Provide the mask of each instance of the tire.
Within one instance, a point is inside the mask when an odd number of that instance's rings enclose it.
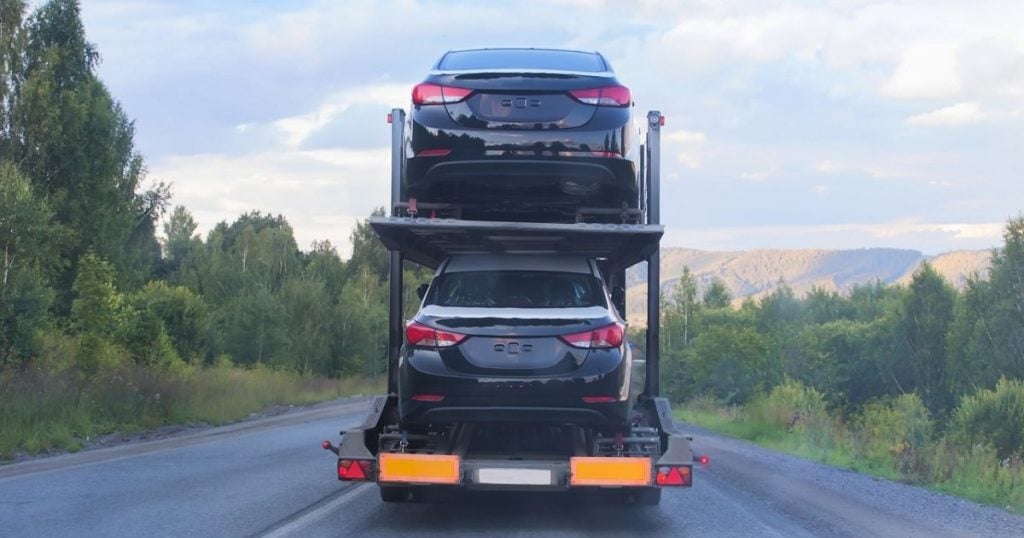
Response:
[[[410,501],[411,493],[410,488],[398,486],[385,486],[381,485],[379,489],[381,500],[386,503],[401,503]]]

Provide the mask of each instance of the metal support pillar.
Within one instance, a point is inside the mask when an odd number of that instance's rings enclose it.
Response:
[[[650,398],[660,396],[660,246],[647,260],[647,322],[645,395]],[[647,116],[648,126],[646,146],[647,150],[647,224],[660,224],[660,128],[663,123],[663,117],[659,111],[650,111]]]
[[[397,394],[397,382],[398,364],[403,337],[403,284],[402,257],[399,251],[390,251],[389,274],[389,298],[388,345],[387,354],[388,358],[387,373],[388,378],[387,389],[389,394]],[[391,151],[391,212],[401,200],[402,180],[402,172],[404,165],[404,143],[405,111],[395,107],[387,117],[391,127],[392,146]]]

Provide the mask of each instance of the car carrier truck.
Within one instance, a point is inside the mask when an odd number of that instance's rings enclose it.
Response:
[[[370,224],[390,252],[390,285],[387,395],[376,396],[362,425],[342,431],[339,445],[324,440],[322,447],[336,454],[338,480],[377,482],[384,502],[416,501],[439,489],[554,491],[597,488],[619,494],[624,502],[651,505],[659,504],[663,487],[692,487],[694,459],[689,438],[676,429],[668,401],[659,395],[659,241],[664,231],[660,221],[660,134],[666,119],[657,111],[648,112],[639,168],[639,208],[578,208],[576,223],[514,222],[463,220],[457,205],[421,204],[403,197],[405,111],[395,108],[388,116],[392,137],[390,216],[370,218]],[[513,407],[495,408],[492,421],[486,408],[473,420],[411,426],[402,421],[399,372],[407,337],[403,310],[403,261],[408,260],[435,269],[451,258],[476,253],[513,253],[539,256],[570,255],[593,260],[610,286],[618,289],[609,297],[621,316],[625,317],[625,269],[641,262],[647,262],[647,314],[646,343],[642,379],[633,380],[642,387],[630,403],[630,414],[624,423],[604,424],[597,420],[575,420],[574,415],[538,422],[536,413],[519,415]],[[423,395],[423,400],[440,399],[444,395]],[[515,380],[490,379],[507,385]],[[590,222],[595,214],[605,222]],[[608,216],[622,223],[608,223]]]

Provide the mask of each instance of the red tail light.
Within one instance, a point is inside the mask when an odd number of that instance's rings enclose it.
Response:
[[[410,322],[406,327],[406,340],[409,345],[421,347],[450,347],[456,345],[466,338],[466,335],[434,329],[416,322]]]
[[[370,470],[372,462],[369,460],[358,460],[338,459],[338,476],[339,480],[353,481],[354,480],[367,480],[370,474]]]
[[[473,90],[464,88],[460,88],[427,83],[421,83],[414,87],[412,93],[412,100],[414,105],[423,105],[446,104],[456,103],[464,99],[470,95]]]
[[[599,403],[613,403],[619,400],[614,396],[585,396],[581,399],[586,403],[590,404]]]
[[[583,103],[600,106],[606,106],[625,107],[632,104],[630,90],[623,86],[608,86],[604,87],[577,90],[573,90],[569,92],[574,98]]]
[[[415,394],[410,398],[414,401],[431,402],[438,402],[444,400],[444,396],[439,394]]]
[[[617,323],[612,324],[592,331],[588,331],[560,336],[564,341],[573,347],[594,349],[619,347],[622,343],[624,338],[624,326]]]
[[[656,484],[659,486],[692,486],[692,469],[688,466],[675,466],[673,467],[659,467],[656,477]]]

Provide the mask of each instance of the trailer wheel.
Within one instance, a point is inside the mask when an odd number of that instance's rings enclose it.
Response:
[[[395,486],[385,486],[381,485],[379,488],[380,496],[382,501],[388,503],[400,503],[409,501],[412,493],[409,487]]]

